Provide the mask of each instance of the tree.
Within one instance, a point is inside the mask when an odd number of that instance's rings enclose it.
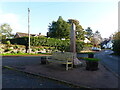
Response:
[[[2,36],[3,37],[6,39],[7,38],[9,38],[14,35],[11,34],[12,30],[9,24],[5,23],[1,25],[0,28],[0,33]]]
[[[120,40],[120,31],[118,32],[117,32],[113,35],[113,39],[116,40]]]
[[[119,51],[120,53],[120,31],[118,32],[116,32],[113,37],[113,50],[115,53],[120,55]]]
[[[91,40],[92,36],[93,36],[93,32],[91,28],[89,27],[85,30],[86,32],[86,38],[90,40]]]
[[[70,29],[70,24],[69,24],[65,21],[63,19],[60,15],[56,23],[54,20],[51,25],[50,23],[48,30],[49,28],[49,32],[47,34],[48,37],[61,39],[64,38],[68,39],[70,36],[69,37]]]
[[[78,20],[72,19],[68,19],[68,22],[69,24],[74,23],[76,27],[76,39],[79,40],[84,40],[86,38],[84,36],[85,32],[81,25],[80,24]]]
[[[100,32],[98,30],[94,33],[93,34],[92,41],[93,45],[97,46],[97,45],[101,43],[102,39]]]
[[[68,19],[68,22],[64,21],[62,17],[60,15],[56,23],[54,20],[51,25],[51,23],[50,22],[49,28],[49,32],[47,32],[47,36],[53,38],[58,38],[59,39],[64,38],[69,39],[70,37],[70,29],[71,23],[74,23],[76,26],[76,36],[77,40],[83,40],[86,38],[84,36],[85,32],[81,25],[80,25],[78,20],[72,19]]]

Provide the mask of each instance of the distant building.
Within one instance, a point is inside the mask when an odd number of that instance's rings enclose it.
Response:
[[[102,48],[108,49],[106,48],[111,49],[113,48],[113,44],[112,40],[106,40],[101,43]]]
[[[107,49],[108,48],[112,49],[113,48],[113,44],[111,40],[107,43],[106,47],[107,45]]]
[[[28,36],[28,33],[25,33],[17,32],[14,37],[15,38],[25,37]],[[43,36],[45,35],[41,35],[41,33],[37,34],[30,34],[30,36],[35,37],[39,36]]]
[[[91,41],[86,38],[85,37],[84,43],[91,43]]]

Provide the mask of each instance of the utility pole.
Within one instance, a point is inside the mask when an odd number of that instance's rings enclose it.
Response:
[[[29,23],[30,23],[29,17],[30,13],[30,9],[28,7],[28,38],[29,36],[28,40],[28,44],[29,42],[28,47],[28,53],[32,52],[30,50],[30,27]]]

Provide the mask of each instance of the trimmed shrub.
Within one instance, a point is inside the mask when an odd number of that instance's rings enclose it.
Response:
[[[95,58],[83,58],[87,61],[99,61],[99,59]]]
[[[28,45],[28,37],[23,37],[19,38],[9,39],[6,40],[11,42],[11,44],[15,44],[16,46],[16,44],[21,45],[26,45],[24,46]]]
[[[95,58],[84,58],[86,61],[86,70],[95,71],[99,69],[98,66],[99,62],[98,64],[99,59]]]
[[[88,58],[94,58],[94,53],[92,52],[88,52]]]
[[[5,49],[4,52],[7,52],[12,50],[14,49],[7,48],[9,49]]]
[[[16,45],[15,44],[14,49],[18,49],[19,47],[20,46]]]
[[[43,48],[39,48],[37,49],[38,51],[43,50]]]
[[[11,53],[15,54],[16,52],[15,51],[11,51]]]
[[[10,41],[6,41],[6,44],[10,45],[11,44]]]
[[[17,53],[23,53],[21,51],[17,51]]]
[[[32,49],[33,52],[38,51],[36,49]]]
[[[45,47],[48,51],[49,47],[55,47],[55,49],[57,49],[61,51],[66,51],[66,52],[70,51],[70,40],[69,39],[65,40],[62,40],[53,38],[39,37],[31,37],[31,46],[45,46]],[[18,44],[28,46],[28,37],[23,37],[21,38],[9,39],[11,42],[13,44],[17,43]],[[77,52],[80,52],[83,48],[83,42],[77,41],[76,42],[76,48]]]

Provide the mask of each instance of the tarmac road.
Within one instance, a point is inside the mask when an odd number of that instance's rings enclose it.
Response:
[[[20,72],[18,72],[11,70],[6,69],[2,69],[2,80],[3,88],[69,88],[70,86],[60,83],[50,80],[44,78],[40,78],[34,77],[30,75],[25,74]],[[33,64],[37,65],[40,64],[40,56],[26,56],[24,57],[4,57],[2,58],[2,62],[3,66],[10,66],[14,67],[28,65],[35,65]]]
[[[15,71],[6,69],[2,69],[4,70],[1,72],[3,72],[2,77],[2,86],[3,90],[5,89],[3,88],[68,88],[70,87],[57,82],[43,78],[38,77],[40,78],[30,75]]]
[[[14,56],[16,57],[12,56],[14,57],[10,56],[8,57],[2,57],[2,65],[5,66],[19,66],[23,65],[21,66],[27,65],[36,64],[40,64],[40,60],[42,60],[40,58],[42,57],[38,56],[21,56],[23,57],[19,56]]]
[[[109,71],[110,70],[118,76],[120,76],[120,70],[118,69],[119,67],[118,63],[119,65],[120,63],[120,57],[119,56],[109,55],[114,52],[111,50],[105,50],[100,52],[99,52],[95,54],[95,57],[100,59],[101,61],[100,62],[104,64],[108,69],[109,67]]]

